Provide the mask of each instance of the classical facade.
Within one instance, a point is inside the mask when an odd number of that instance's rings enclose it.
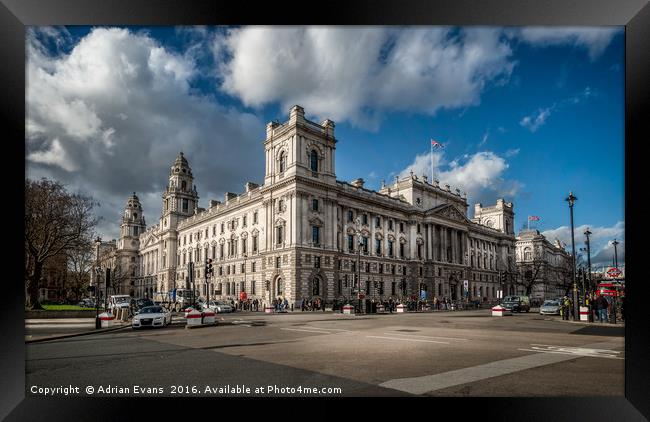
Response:
[[[125,284],[125,292],[137,295],[151,294],[150,288],[164,292],[190,286],[190,262],[194,265],[193,284],[203,297],[236,298],[243,290],[251,297],[269,301],[276,297],[287,298],[291,303],[319,297],[329,302],[358,295],[352,289],[360,276],[359,290],[369,299],[433,296],[493,300],[500,285],[500,273],[515,270],[514,206],[500,199],[491,208],[476,204],[474,220],[467,218],[468,203],[460,191],[412,174],[383,185],[379,191],[367,190],[362,179],[349,182],[336,180],[334,122],[326,120],[319,124],[306,119],[302,107],[294,106],[286,123],[271,122],[267,125],[264,143],[265,171],[263,185],[247,182],[241,194],[226,192],[222,201],[210,200],[208,209],[198,208],[198,197],[188,161],[181,152],[171,167],[167,187],[162,196],[162,214],[157,224],[146,229],[137,197],[130,198],[123,218],[121,236],[115,252],[125,264],[137,262],[132,280]],[[206,280],[205,264],[207,259],[213,259],[214,276]]]
[[[537,230],[522,230],[516,239],[516,262],[519,280],[518,287],[518,293],[526,293],[524,287],[528,286],[531,298],[542,300],[560,297],[565,295],[572,276],[571,263],[571,254],[566,251],[558,239],[553,244]]]

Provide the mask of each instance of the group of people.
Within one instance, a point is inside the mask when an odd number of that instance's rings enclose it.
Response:
[[[317,298],[313,299],[302,299],[301,302],[300,307],[301,311],[315,311],[320,310],[325,311],[325,302],[320,298]]]

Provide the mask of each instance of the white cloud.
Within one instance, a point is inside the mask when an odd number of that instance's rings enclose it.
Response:
[[[520,148],[517,148],[513,149],[509,149],[505,152],[504,156],[510,158],[508,157],[513,157],[517,155],[520,151]]]
[[[601,55],[606,48],[611,42],[614,36],[622,31],[621,27],[524,27],[515,34],[521,40],[532,45],[542,47],[564,45],[570,45],[587,50],[591,60],[594,60]]]
[[[531,115],[523,117],[519,124],[533,132],[537,131],[542,125],[544,125],[547,119],[550,115],[553,107],[539,109]]]
[[[494,202],[497,197],[513,197],[524,185],[516,180],[504,179],[504,174],[508,167],[506,160],[492,152],[481,152],[464,156],[462,160],[456,159],[448,163],[444,161],[442,152],[433,153],[435,178],[439,180],[441,185],[449,184],[453,189],[457,188],[467,193],[469,203],[481,202],[488,203]],[[400,177],[404,177],[412,172],[417,175],[431,175],[431,163],[429,154],[422,154],[416,156],[413,162],[400,173]]]
[[[442,108],[464,107],[479,104],[481,92],[491,83],[498,83],[509,77],[515,64],[509,60],[512,52],[500,30],[484,28],[455,29],[445,27],[396,29],[384,27],[288,27],[276,28],[255,26],[235,29],[215,37],[212,50],[220,64],[221,88],[226,92],[241,99],[245,105],[255,107],[277,102],[285,109],[296,103],[304,106],[308,114],[337,121],[347,120],[356,125],[377,130],[382,113],[390,111],[414,111],[432,114]]]
[[[584,233],[588,228],[591,233],[590,237],[590,243],[592,267],[611,265],[614,254],[614,249],[610,242],[616,238],[620,243],[617,247],[619,264],[624,262],[625,240],[625,223],[621,221],[610,227],[606,227],[589,225],[583,225],[574,227],[574,234],[576,254],[580,248],[585,247],[586,238]],[[549,241],[554,242],[557,238],[566,245],[567,251],[571,252],[571,231],[569,226],[562,226],[557,228],[544,231],[542,233]]]
[[[489,137],[489,132],[485,132],[481,140],[478,145],[479,147],[484,145],[487,141]]]
[[[161,211],[161,193],[166,183],[170,166],[181,149],[190,162],[201,197],[201,206],[207,206],[207,200],[222,196],[225,191],[242,191],[244,182],[250,178],[260,183],[263,175],[263,152],[264,124],[252,114],[242,113],[219,104],[212,98],[195,94],[190,85],[198,71],[193,54],[178,54],[163,47],[145,33],[135,33],[127,29],[97,28],[62,52],[48,47],[58,32],[51,29],[29,29],[26,70],[26,141],[27,177],[51,177],[66,183],[71,190],[82,190],[95,196],[103,205],[97,210],[106,219],[103,228],[115,236],[119,227],[119,216],[126,200],[134,190],[141,198],[148,223],[153,224]],[[59,39],[70,41],[63,33]]]

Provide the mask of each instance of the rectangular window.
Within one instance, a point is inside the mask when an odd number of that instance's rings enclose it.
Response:
[[[225,226],[223,222],[222,221],[220,229],[220,233],[223,234],[224,232],[224,228]]]
[[[352,272],[356,272],[356,261],[351,261],[351,270]]]
[[[348,222],[353,222],[354,218],[354,214],[352,210],[349,210],[348,213]]]
[[[400,248],[399,246],[400,252],[400,258],[404,258],[405,256],[405,245],[404,243],[400,243]]]
[[[247,252],[247,239],[245,238],[243,238],[241,242],[242,244],[242,254],[246,254]]]
[[[281,266],[281,257],[277,256],[279,257],[276,257],[276,268],[280,268]]]
[[[381,240],[377,239],[375,241],[375,254],[377,255],[381,255]]]
[[[283,227],[281,226],[276,228],[276,232],[277,244],[282,244],[283,242]]]
[[[319,210],[319,206],[318,199],[312,199],[312,209],[313,211],[317,211]]]
[[[251,283],[251,294],[256,294],[256,284],[254,280],[252,280]]]
[[[244,227],[248,226],[247,225],[247,216],[243,216],[242,221],[243,228]]]
[[[227,275],[230,275],[231,271],[231,268],[229,264],[227,267]]]
[[[182,211],[184,212],[188,212],[189,206],[189,204],[188,199],[183,199],[182,202]]]
[[[245,264],[244,265],[242,262],[240,271],[242,274],[246,272]]]
[[[421,233],[421,226],[418,222],[417,227],[417,233]]]
[[[320,258],[319,256],[315,256],[314,259],[314,268],[320,268]]]
[[[380,263],[379,266],[379,273],[382,274],[383,272],[383,263]]]
[[[258,250],[258,236],[253,236],[253,253],[256,253]]]
[[[354,250],[354,236],[352,235],[348,235],[348,250],[349,252],[353,252]]]
[[[399,225],[400,229],[400,232],[404,232],[404,223],[402,222],[398,223],[401,225]]]
[[[376,228],[380,228],[381,226],[381,217],[376,217],[375,222],[376,223],[375,226]]]
[[[363,251],[366,254],[368,254],[368,237],[362,237]]]
[[[134,229],[134,236],[138,236],[138,231],[139,227],[135,226]]]
[[[320,228],[317,226],[312,226],[312,241],[314,245],[320,245]]]
[[[393,265],[391,265],[391,274],[393,274],[393,276],[396,272],[396,267],[393,263]]]
[[[417,253],[418,259],[422,259],[422,244],[418,244],[417,247]]]
[[[256,210],[253,215],[253,224],[257,224],[258,222],[258,213]]]
[[[365,272],[368,273],[370,272],[370,264],[371,263],[367,262],[365,264]]]
[[[406,266],[402,266],[402,273],[403,275],[407,275],[407,268]]]
[[[391,258],[393,255],[393,241],[388,240],[388,254]]]
[[[389,230],[391,230],[392,232],[393,228],[393,221],[392,219],[388,221],[388,226]]]
[[[365,225],[369,224],[368,223],[368,216],[367,214],[363,214],[362,219],[362,223]]]
[[[254,272],[252,273],[256,272],[256,263],[254,260],[251,264],[251,272]]]

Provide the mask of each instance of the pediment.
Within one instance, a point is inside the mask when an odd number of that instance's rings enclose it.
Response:
[[[157,238],[154,234],[151,234],[146,237],[146,238],[143,245],[142,244],[141,248],[145,248],[157,242],[158,239]]]
[[[444,217],[444,218],[465,223],[469,222],[466,216],[461,212],[454,206],[450,204],[445,204],[438,207],[431,209],[430,212],[433,215]]]

